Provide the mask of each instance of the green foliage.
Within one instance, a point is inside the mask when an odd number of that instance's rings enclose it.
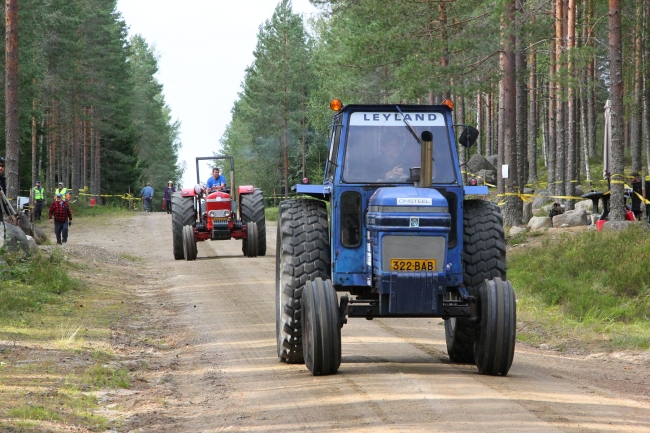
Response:
[[[138,154],[141,171],[141,183],[143,187],[149,181],[156,191],[160,192],[160,198],[170,179],[176,186],[182,175],[184,169],[177,164],[178,152],[181,147],[179,137],[180,122],[171,120],[171,111],[165,102],[162,86],[155,77],[158,71],[158,56],[141,35],[136,35],[131,40],[131,53],[129,60],[131,78],[134,90],[133,99],[133,118],[137,133],[137,142],[136,149]]]
[[[5,316],[19,315],[23,312],[31,312],[38,311],[48,304],[54,304],[62,301],[61,296],[71,290],[76,291],[81,289],[80,282],[70,277],[67,272],[68,266],[64,260],[62,253],[55,249],[49,257],[44,254],[38,254],[30,258],[15,256],[6,254],[1,257],[8,263],[10,268],[10,274],[0,285],[0,315]]]
[[[650,260],[650,234],[646,228],[635,226],[620,232],[589,232],[561,238],[556,242],[545,241],[541,247],[530,247],[513,251],[508,258],[508,276],[519,291],[538,300],[547,308],[558,308],[573,320],[585,323],[625,323],[648,322],[650,307],[650,284],[648,280],[648,264]]]
[[[285,186],[295,184],[303,177],[302,162],[303,151],[309,159],[314,134],[307,126],[308,100],[313,80],[310,58],[310,45],[300,16],[292,12],[290,0],[282,0],[276,8],[272,18],[260,26],[257,45],[254,53],[255,61],[247,68],[239,98],[232,110],[233,118],[221,140],[224,153],[235,156],[239,181],[246,184],[251,183],[262,188],[267,194],[287,192]]]

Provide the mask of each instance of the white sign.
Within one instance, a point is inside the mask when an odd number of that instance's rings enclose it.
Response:
[[[361,126],[405,126],[404,119],[412,126],[445,126],[445,119],[443,113],[406,113],[402,114],[395,112],[396,113],[362,112],[355,112],[351,114],[350,125]]]
[[[411,206],[415,205],[419,205],[432,206],[432,199],[430,198],[397,198],[397,205]]]
[[[509,166],[508,164],[504,164],[503,166],[502,164],[502,178],[505,179],[509,178]]]

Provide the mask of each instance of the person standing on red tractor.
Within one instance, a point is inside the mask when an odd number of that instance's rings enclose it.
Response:
[[[64,201],[62,194],[58,193],[55,195],[56,199],[51,205],[49,212],[49,221],[54,223],[55,232],[57,240],[57,244],[61,245],[67,243],[68,233],[68,228],[72,221],[72,215],[68,203]]]
[[[224,176],[220,175],[220,171],[218,167],[214,167],[212,175],[207,181],[206,186],[211,192],[219,190],[223,191],[226,187],[226,180]]]

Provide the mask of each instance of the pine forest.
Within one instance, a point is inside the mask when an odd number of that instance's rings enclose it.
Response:
[[[157,53],[139,34],[128,39],[126,25],[116,8],[116,0],[5,0],[3,28],[7,48],[3,53],[6,70],[4,77],[5,92],[1,96],[6,109],[0,120],[6,135],[5,144],[0,145],[0,155],[6,156],[7,196],[11,198],[28,194],[35,181],[41,180],[49,193],[61,182],[75,193],[98,197],[138,192],[147,181],[162,190],[170,179],[177,183],[183,172],[176,159],[179,148],[179,123],[172,120],[162,92],[162,87],[155,77],[157,70]]]
[[[609,172],[612,198],[612,219],[623,219],[623,188],[632,172],[647,175],[650,164],[650,47],[647,40],[650,29],[650,1],[556,0],[311,0],[320,13],[307,21],[293,12],[290,0],[280,0],[272,17],[260,26],[253,60],[244,76],[239,97],[232,109],[232,120],[221,140],[225,153],[236,155],[243,179],[264,189],[266,196],[290,194],[290,187],[305,177],[320,183],[327,151],[328,128],[331,123],[330,99],[339,98],[344,104],[383,103],[438,104],[449,97],[455,102],[455,123],[475,125],[482,132],[471,154],[496,155],[498,191],[504,197],[503,210],[506,226],[522,222],[522,192],[542,189],[558,197],[575,197],[592,188],[603,188],[603,115],[606,102],[611,100],[611,164]],[[500,174],[502,164],[508,164],[510,175],[503,181]]]

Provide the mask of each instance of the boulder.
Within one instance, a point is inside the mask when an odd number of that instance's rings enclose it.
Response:
[[[647,227],[645,223],[641,221],[629,221],[607,221],[603,226],[603,231],[617,231],[624,230],[633,225],[641,225]]]
[[[6,248],[8,251],[13,253],[20,252],[29,253],[29,245],[26,236],[22,230],[18,227],[8,223],[2,222],[0,225],[0,248]]]
[[[470,158],[466,165],[468,171],[473,174],[478,174],[482,170],[491,170],[495,172],[497,171],[494,165],[490,164],[486,158],[479,154],[476,154]]]
[[[48,236],[46,232],[42,229],[39,227],[33,226],[34,230],[34,238],[36,242],[38,245],[42,245],[48,241]]]
[[[38,251],[38,246],[35,240],[32,236],[26,235],[28,245],[29,253],[32,254],[36,254]]]
[[[553,199],[547,197],[545,197],[549,195],[548,191],[544,189],[541,189],[534,191],[534,194],[540,197],[535,197],[533,200],[533,210],[535,210],[539,209],[546,204],[550,202],[552,202]]]
[[[526,229],[521,227],[516,226],[512,226],[509,232],[510,236],[515,236],[522,233],[526,231]]]
[[[489,155],[491,156],[487,156],[486,159],[490,164],[496,168],[498,163],[498,155]]]
[[[578,210],[573,210],[567,211],[560,215],[556,215],[553,219],[553,227],[563,227],[566,223],[566,227],[570,227],[588,225],[589,223],[587,212],[583,209]]]
[[[492,170],[488,170],[482,169],[484,170],[480,170],[476,173],[478,177],[477,181],[478,179],[479,184],[483,184],[488,183],[494,185],[496,185],[496,171]]]
[[[593,207],[593,202],[590,200],[583,200],[576,203],[575,204],[575,209],[578,210],[583,209],[589,211],[591,211]]]
[[[537,230],[549,227],[551,227],[551,219],[548,217],[532,217],[528,222],[528,223],[527,227],[531,230]]]
[[[34,235],[32,223],[29,220],[29,215],[23,212],[19,214],[18,224],[24,234],[31,236],[33,236]]]

